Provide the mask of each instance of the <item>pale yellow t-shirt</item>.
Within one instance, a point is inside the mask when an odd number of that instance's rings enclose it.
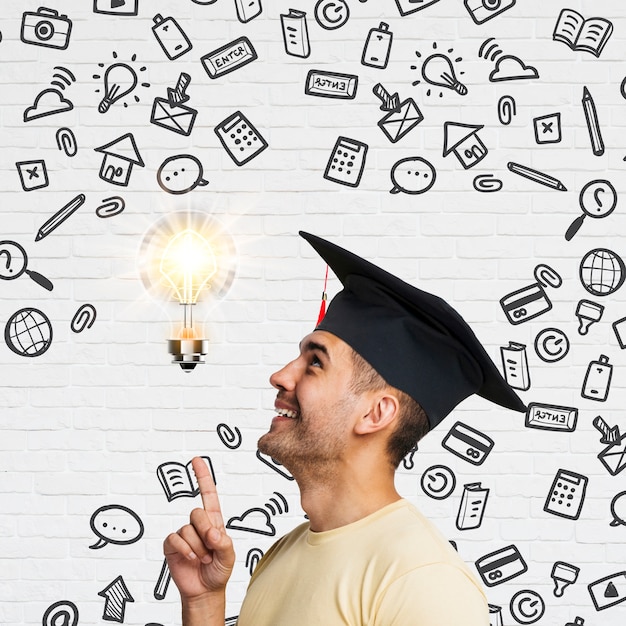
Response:
[[[259,563],[252,577],[240,613],[238,626],[490,626],[487,600],[480,585],[451,545],[429,521],[408,501],[400,500],[356,522],[330,531],[318,533],[310,531],[308,522],[299,526],[272,546]]]

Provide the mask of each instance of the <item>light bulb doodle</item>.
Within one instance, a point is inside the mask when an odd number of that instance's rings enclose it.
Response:
[[[468,91],[467,87],[459,81],[456,75],[452,59],[446,54],[435,52],[425,59],[421,66],[421,74],[423,81],[433,86],[451,90],[462,96],[466,95]],[[463,61],[461,57],[454,58],[454,64]],[[415,86],[421,83],[420,79],[411,83]],[[415,70],[420,69],[418,66],[412,64],[411,69]],[[437,44],[435,41],[432,46],[433,50],[437,50]],[[418,58],[422,57],[421,52],[417,51],[415,53]],[[453,53],[453,49],[451,48],[447,50],[448,55]],[[443,97],[443,92],[439,91],[439,97]],[[431,91],[429,88],[427,95],[431,96]],[[463,75],[463,71],[459,71],[459,75]]]
[[[233,241],[220,223],[205,213],[187,211],[166,215],[156,222],[145,235],[141,248],[139,262],[142,281],[150,294],[161,300],[178,302],[183,308],[183,324],[168,342],[168,347],[173,363],[178,363],[184,371],[191,371],[199,363],[205,363],[204,358],[208,351],[208,340],[202,337],[200,326],[194,322],[193,309],[199,302],[216,301],[225,295],[233,281],[235,273],[235,251]]]
[[[131,65],[120,62],[114,62],[106,68],[103,79],[104,83],[104,94],[98,106],[98,111],[102,114],[106,113],[110,108],[114,104],[133,92],[139,83],[139,77],[138,73]],[[100,74],[94,74],[92,78],[99,80],[102,78]],[[146,87],[150,87],[150,83],[142,82],[141,86]],[[143,66],[139,68],[139,72],[144,72],[147,68]],[[134,54],[131,59],[134,63],[136,60],[136,55]],[[135,102],[139,102],[139,97],[134,95]],[[98,63],[99,67],[105,67],[105,63]],[[117,53],[113,52],[114,60],[118,57]],[[128,106],[127,102],[123,102],[124,107]],[[97,88],[96,93],[101,92]]]

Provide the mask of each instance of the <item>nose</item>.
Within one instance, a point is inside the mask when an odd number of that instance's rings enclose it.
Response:
[[[297,359],[290,362],[270,376],[269,383],[275,388],[279,390],[292,391],[295,387],[297,381],[299,368],[297,364],[298,360]]]

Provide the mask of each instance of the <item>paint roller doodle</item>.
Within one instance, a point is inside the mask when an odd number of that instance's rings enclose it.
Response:
[[[272,524],[269,511],[275,516],[289,511],[288,504],[283,495],[277,492],[273,492],[276,498],[270,498],[270,502],[265,504],[265,508],[254,507],[246,511],[239,517],[229,518],[225,528],[245,531],[270,536],[275,536],[276,530]]]
[[[498,103],[498,119],[502,125],[509,125],[513,119],[516,114],[516,103],[513,97],[508,95],[504,95],[506,96],[501,97]]]
[[[47,608],[43,616],[42,621],[42,626],[77,626],[79,618],[79,613],[75,604],[70,601],[67,601],[59,601],[54,603]]]
[[[144,531],[144,527],[143,523],[136,513],[124,506],[115,504],[101,507],[95,511],[90,520],[91,529],[98,538],[97,542],[89,547],[92,549],[99,549],[110,543],[117,545],[128,545],[137,542],[143,535]]]
[[[102,204],[96,209],[96,215],[100,218],[107,218],[115,216],[121,213],[125,208],[125,203],[124,199],[118,196],[115,196],[102,200]]]
[[[57,130],[56,135],[56,141],[58,149],[64,152],[66,156],[71,157],[76,156],[78,150],[75,136],[71,130],[71,129],[63,127]]]
[[[242,444],[242,436],[240,430],[236,427],[233,429],[228,425],[224,423],[220,423],[217,427],[217,434],[224,445],[231,450],[237,449]]]
[[[247,554],[246,558],[245,565],[249,572],[251,577],[257,565],[261,559],[264,555],[263,551],[258,548],[251,548]]]
[[[86,329],[90,329],[96,320],[97,312],[94,306],[88,303],[85,303],[78,309],[72,319],[70,326],[71,330],[75,333],[80,333]]]

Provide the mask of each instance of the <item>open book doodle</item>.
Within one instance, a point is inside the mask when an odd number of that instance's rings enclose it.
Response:
[[[569,46],[572,50],[589,52],[599,58],[604,47],[608,41],[613,31],[613,25],[609,20],[597,17],[586,19],[579,13],[571,9],[563,9],[560,14],[553,33],[553,40],[562,42]]]
[[[169,502],[180,497],[194,497],[199,494],[199,488],[197,480],[190,460],[186,465],[175,461],[170,461],[162,464],[157,468],[157,475],[166,496]],[[201,457],[206,464],[215,483],[215,476],[211,460],[207,455]]]

